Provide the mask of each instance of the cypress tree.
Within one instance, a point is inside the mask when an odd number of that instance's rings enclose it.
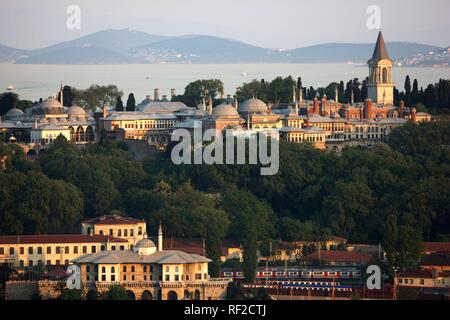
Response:
[[[124,108],[123,103],[120,96],[118,96],[116,102],[116,111],[120,111],[118,112],[124,111]]]
[[[136,101],[135,103],[135,98],[133,93],[130,93],[127,102],[126,107],[126,111],[135,111]]]

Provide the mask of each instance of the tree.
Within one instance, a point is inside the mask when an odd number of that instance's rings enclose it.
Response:
[[[105,297],[106,300],[130,300],[130,299],[126,290],[123,286],[119,285],[114,285],[106,292]]]
[[[61,300],[70,300],[74,301],[85,300],[86,297],[85,296],[83,289],[72,289],[64,288],[61,293],[60,297],[58,298]]]
[[[208,80],[198,80],[190,83],[186,86],[184,94],[184,98],[189,98],[195,101],[195,107],[200,103],[202,99],[208,99],[210,95],[214,100],[218,94],[224,90],[222,81],[218,79],[210,79]]]
[[[130,93],[128,98],[127,100],[126,107],[126,111],[133,111],[135,110],[136,104],[135,98],[133,93]]]
[[[409,75],[407,75],[405,81],[404,87],[405,89],[406,99],[405,103],[407,107],[411,107],[412,100],[411,91],[411,83]]]
[[[18,96],[19,95],[13,92],[5,92],[0,94],[0,116],[2,116],[6,114],[10,109],[15,108],[19,100]]]
[[[118,89],[115,85],[100,86],[93,83],[89,88],[85,89],[81,89],[71,88],[74,95],[74,103],[88,110],[95,111],[96,107],[103,107],[103,104],[114,106],[116,101],[117,96],[122,96],[123,92]]]
[[[71,107],[73,104],[75,97],[71,87],[69,86],[64,86],[62,91],[63,97],[63,105],[66,107]],[[60,101],[61,92],[59,92],[57,96],[57,100]]]
[[[124,110],[124,108],[123,103],[121,97],[122,96],[118,96],[116,102],[116,106],[115,110],[119,112],[125,111]]]
[[[411,101],[412,105],[415,105],[419,103],[420,101],[418,85],[418,83],[417,79],[414,79],[413,84],[413,88],[411,94]]]

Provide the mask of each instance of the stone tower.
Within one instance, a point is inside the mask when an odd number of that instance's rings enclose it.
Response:
[[[369,69],[368,96],[373,102],[378,104],[393,105],[393,98],[394,84],[392,78],[392,73],[393,61],[389,57],[383,37],[382,33],[380,30],[372,59],[368,60]]]

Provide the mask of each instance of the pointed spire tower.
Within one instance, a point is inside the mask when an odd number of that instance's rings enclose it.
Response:
[[[158,250],[159,252],[163,251],[163,237],[162,224],[160,220],[160,222],[158,232]]]
[[[393,96],[394,84],[392,78],[392,70],[394,62],[390,59],[383,36],[380,30],[373,54],[372,58],[368,61],[369,69],[368,96],[374,103],[380,104],[393,105]]]

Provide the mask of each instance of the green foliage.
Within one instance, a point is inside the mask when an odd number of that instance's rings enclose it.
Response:
[[[60,296],[60,300],[85,300],[85,297],[83,289],[72,289],[64,288]]]
[[[104,299],[107,300],[130,300],[130,299],[125,288],[123,286],[117,285],[113,285],[106,293],[104,296]]]
[[[16,107],[19,100],[18,94],[17,94],[13,92],[5,92],[0,94],[0,116],[2,116],[8,112],[11,109]]]
[[[210,95],[214,100],[220,92],[221,93],[224,90],[222,81],[217,79],[210,79],[208,80],[198,80],[190,83],[186,86],[185,91],[183,97],[180,97],[182,101],[190,101],[192,102],[187,104],[192,107],[196,107],[200,103],[203,98],[208,99]],[[194,105],[191,105],[193,101]]]
[[[72,88],[74,99],[74,103],[80,106],[90,110],[94,111],[96,107],[101,107],[104,105],[100,103],[100,101],[107,104],[107,105],[115,107],[116,102],[116,98],[123,95],[123,92],[118,89],[117,86],[113,85],[101,86],[95,84],[86,89],[80,89]]]

